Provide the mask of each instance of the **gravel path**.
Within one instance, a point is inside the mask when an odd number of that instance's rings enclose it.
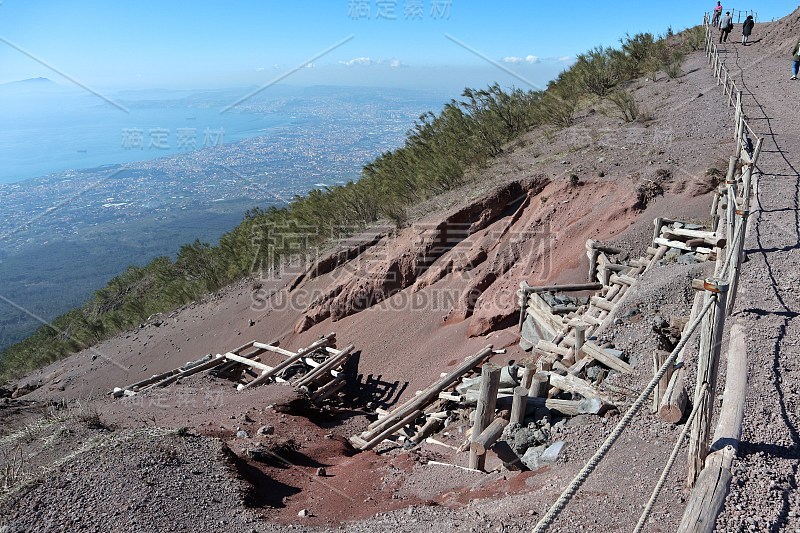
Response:
[[[757,198],[746,242],[748,262],[744,265],[734,317],[747,331],[749,382],[740,456],[734,464],[731,492],[716,525],[719,531],[800,531],[800,498],[797,491],[797,478],[800,461],[800,415],[798,411],[800,388],[800,367],[798,341],[800,334],[799,306],[800,216],[798,209],[800,190],[800,160],[797,149],[800,144],[797,98],[800,93],[800,82],[790,81],[789,41],[796,38],[796,15],[778,23],[757,26],[761,41],[747,47],[730,43],[725,48],[726,64],[745,94],[743,101],[751,127],[765,140],[758,164]]]

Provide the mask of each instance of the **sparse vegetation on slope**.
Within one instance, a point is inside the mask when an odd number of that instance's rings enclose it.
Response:
[[[50,326],[44,326],[27,339],[7,349],[0,361],[0,380],[17,377],[144,322],[151,315],[176,308],[261,269],[270,268],[287,256],[306,253],[345,232],[354,232],[380,219],[389,219],[400,225],[405,222],[407,208],[463,184],[467,168],[480,168],[503,151],[508,143],[535,127],[569,127],[578,108],[626,93],[625,85],[632,80],[661,71],[672,77],[679,75],[684,54],[697,46],[696,28],[661,40],[648,33],[623,38],[620,48],[596,48],[578,57],[574,65],[560,74],[544,91],[504,90],[495,84],[485,89],[465,89],[460,100],[452,100],[437,114],[428,112],[420,117],[402,147],[385,153],[363,168],[361,180],[296,197],[289,207],[250,210],[238,227],[223,236],[216,246],[198,241],[182,246],[174,262],[162,256],[143,267],[131,267],[100,289],[88,303],[57,318]],[[625,120],[635,120],[636,101],[625,101]]]

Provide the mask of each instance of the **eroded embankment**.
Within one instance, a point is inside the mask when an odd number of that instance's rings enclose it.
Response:
[[[314,290],[319,295],[309,304],[295,328],[298,334],[329,318],[334,322],[369,308],[406,289],[416,293],[441,286],[456,287],[459,293],[443,316],[443,322],[452,324],[470,319],[468,336],[481,336],[501,326],[515,313],[515,305],[508,300],[522,279],[549,279],[580,261],[582,245],[586,238],[612,234],[626,227],[637,205],[636,195],[629,189],[606,180],[580,184],[556,183],[543,177],[511,182],[466,206],[437,217],[430,217],[394,233],[378,234],[346,249],[323,257],[291,284],[290,291]]]

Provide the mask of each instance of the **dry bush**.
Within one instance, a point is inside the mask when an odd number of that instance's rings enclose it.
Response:
[[[0,449],[0,492],[7,492],[23,479],[25,474],[25,457],[21,446],[18,445],[9,449]]]
[[[657,197],[663,196],[664,192],[663,186],[656,181],[647,179],[638,184],[636,188],[637,200],[637,206],[642,209],[646,207]]]
[[[618,90],[608,94],[608,99],[615,107],[620,117],[627,123],[636,120],[639,115],[639,109],[633,94],[624,90]]]

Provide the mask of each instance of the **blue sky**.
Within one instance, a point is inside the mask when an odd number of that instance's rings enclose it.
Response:
[[[495,78],[524,87],[520,79],[479,56],[490,59],[537,85],[554,76],[574,55],[596,45],[615,45],[626,32],[678,30],[697,23],[713,2],[676,0],[669,2],[625,1],[610,3],[581,1],[561,2],[448,0],[272,0],[229,2],[195,0],[190,2],[140,0],[136,2],[1,0],[0,7],[0,83],[43,75],[65,85],[70,82],[7,43],[12,43],[43,62],[88,85],[104,90],[164,87],[173,88],[208,88],[264,84],[351,36],[350,40],[316,59],[312,66],[292,74],[285,83],[408,86],[482,85]],[[780,0],[751,0],[748,6],[758,12],[761,19],[784,16],[798,6],[796,2]]]

